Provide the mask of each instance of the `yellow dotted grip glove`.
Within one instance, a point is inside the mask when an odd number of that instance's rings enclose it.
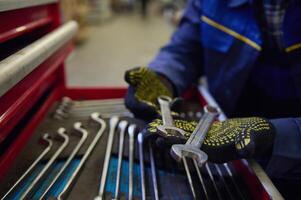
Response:
[[[172,97],[172,93],[171,92],[156,73],[145,67],[139,67],[126,71],[125,76],[125,80],[129,85],[128,91],[125,100],[125,104],[129,110],[131,110],[135,115],[137,117],[145,119],[149,119],[154,118],[160,109],[157,101],[157,97],[161,95]]]
[[[210,161],[220,163],[242,158],[248,158],[254,156],[262,156],[269,153],[273,145],[275,134],[274,127],[267,119],[256,117],[251,117],[249,118],[235,118],[227,120],[223,122],[214,122],[208,132],[204,142],[202,148],[208,155]],[[187,140],[197,125],[197,122],[192,122],[178,119],[174,121],[175,125],[176,126],[186,131],[187,133],[185,137],[181,138],[183,143]],[[146,129],[149,134],[159,134],[168,140],[172,141],[175,139],[179,140],[179,137],[170,134],[166,135],[159,133],[156,127],[162,123],[162,120],[158,119],[152,121]]]

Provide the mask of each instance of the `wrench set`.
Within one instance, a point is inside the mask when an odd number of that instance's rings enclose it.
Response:
[[[156,136],[145,137],[141,132],[145,126],[145,122],[134,118],[130,112],[124,107],[123,99],[93,100],[75,101],[65,96],[51,108],[23,151],[16,160],[5,179],[0,185],[1,199],[87,199],[93,200],[116,199],[140,199],[144,200],[153,199],[177,199],[181,200],[198,199],[252,199],[241,178],[237,174],[231,163],[219,165],[207,162],[207,155],[200,149],[206,133],[219,111],[213,107],[206,106],[203,115],[201,111],[195,112],[189,111],[180,113],[181,116],[186,116],[199,120],[197,127],[186,144],[176,144],[169,148],[160,147],[156,145]],[[163,121],[163,126],[157,128],[161,131],[173,131],[173,134],[186,134],[181,130],[173,126],[173,121],[169,107],[170,99],[161,96],[159,100]]]

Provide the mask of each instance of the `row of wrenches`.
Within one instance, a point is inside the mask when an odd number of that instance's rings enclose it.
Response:
[[[103,199],[111,152],[115,129],[118,125],[120,132],[119,140],[118,161],[116,183],[115,191],[113,199],[118,199],[119,197],[120,176],[124,138],[126,127],[129,135],[129,188],[128,199],[133,199],[133,162],[134,142],[136,129],[135,125],[128,125],[128,121],[119,121],[118,117],[111,117],[110,122],[110,130],[106,150],[105,159],[103,164],[103,168],[98,195],[94,198],[98,200]],[[61,192],[55,199],[65,199],[81,169],[92,152],[103,133],[106,128],[106,122],[100,117],[98,113],[93,113],[90,116],[93,121],[100,124],[100,128],[73,173]],[[59,128],[57,135],[63,141],[61,145],[48,161],[43,169],[30,184],[30,185],[22,195],[20,199],[30,199],[31,192],[38,184],[51,166],[69,143],[69,137],[64,128]],[[51,188],[66,170],[68,166],[84,143],[88,135],[88,131],[83,128],[80,122],[74,124],[75,133],[81,136],[81,138],[68,158],[41,196],[40,199],[45,199]],[[47,146],[37,159],[32,164],[26,171],[2,198],[3,199],[7,199],[17,187],[30,173],[50,150],[54,143],[47,133],[42,137]],[[143,136],[140,132],[138,135],[139,153],[139,159],[140,163],[142,199],[146,199],[143,150]],[[156,173],[156,166],[152,146],[149,142],[148,146],[150,157],[150,162],[152,179],[154,195],[156,200],[159,199],[158,187]],[[186,158],[187,154],[184,156],[180,156],[183,163],[193,196],[196,198],[195,191]],[[205,162],[204,166],[217,193],[218,199],[223,199],[216,185],[209,165]],[[197,161],[193,158],[193,163],[207,199],[209,199]],[[224,166],[240,195],[240,192],[234,178],[228,164],[224,164]],[[219,165],[214,165],[222,180],[231,198],[231,194],[223,177]],[[83,107],[94,107],[98,105],[97,101],[85,104],[77,105],[79,110]],[[107,102],[101,101],[100,105],[103,106],[109,105],[113,102]],[[72,102],[66,102],[65,108],[69,106]],[[162,117],[166,116],[164,113]]]

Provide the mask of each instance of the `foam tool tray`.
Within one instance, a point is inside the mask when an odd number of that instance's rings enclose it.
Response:
[[[137,124],[134,140],[134,161],[132,170],[133,180],[133,199],[143,199],[140,158],[138,154],[143,153],[144,160],[143,160],[145,180],[145,199],[174,199],[185,200],[194,199],[183,163],[178,163],[171,158],[168,148],[156,145],[156,136],[144,138],[143,147],[143,152],[139,151],[139,144],[137,140],[137,135],[145,126],[145,122],[132,117],[123,104],[121,99],[113,102],[108,100],[100,102],[88,102],[88,104],[64,104],[60,102],[55,103],[35,132],[22,153],[18,157],[0,185],[0,192],[2,198],[30,166],[41,154],[46,146],[41,140],[44,134],[48,133],[54,142],[51,149],[10,193],[4,199],[19,199],[39,175],[43,169],[62,145],[62,141],[58,139],[57,132],[59,128],[65,128],[70,141],[65,149],[58,155],[54,162],[29,192],[25,199],[39,199],[66,161],[80,140],[79,136],[74,133],[74,123],[81,122],[83,127],[88,133],[88,137],[60,177],[51,188],[44,199],[56,199],[76,169],[101,126],[90,118],[91,112],[99,112],[102,116],[106,123],[106,128],[95,147],[69,188],[64,198],[73,200],[94,199],[98,193],[109,134],[109,120],[114,115],[119,116],[119,122],[125,120],[129,124]],[[251,199],[244,182],[236,173],[231,164],[219,165],[209,163],[197,171],[191,160],[187,159],[195,193],[197,199]],[[105,187],[104,199],[114,199],[116,184],[120,130],[117,125],[114,134],[114,138]],[[129,193],[129,150],[129,136],[127,130],[125,133],[119,192],[119,199],[128,199]],[[154,162],[151,162],[152,158],[150,152],[152,152]],[[197,116],[190,113],[190,117]]]

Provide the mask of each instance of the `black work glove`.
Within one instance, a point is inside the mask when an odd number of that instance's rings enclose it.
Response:
[[[237,118],[229,119],[223,122],[219,122],[217,121],[213,123],[208,132],[201,149],[208,154],[209,161],[221,163],[243,158],[248,158],[256,156],[263,156],[267,155],[271,152],[275,136],[275,130],[272,124],[267,119],[256,117],[252,117],[248,118]],[[145,130],[147,134],[151,135],[158,134],[165,138],[166,145],[170,145],[172,143],[185,142],[196,127],[197,122],[180,119],[174,121],[175,126],[182,129],[188,133],[183,137],[181,137],[169,134],[168,136],[158,131],[156,127],[162,123],[162,120],[157,119],[148,124]]]
[[[129,85],[129,86],[125,100],[125,105],[136,117],[148,120],[155,118],[159,112],[160,108],[158,104],[157,99],[160,95],[164,95],[172,98],[172,93],[171,84],[166,82],[168,81],[162,77],[161,77],[154,72],[149,69],[145,67],[138,67],[133,69],[132,69],[125,72],[125,80]]]

